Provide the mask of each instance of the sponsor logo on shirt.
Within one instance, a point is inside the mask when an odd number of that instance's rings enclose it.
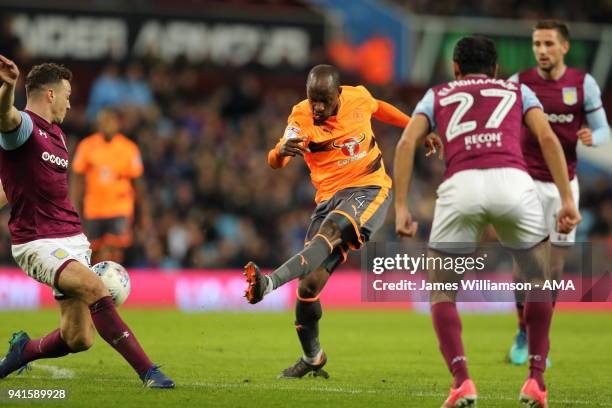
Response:
[[[574,119],[574,115],[572,114],[546,114],[547,118],[550,123],[571,123]]]
[[[43,161],[49,162],[50,163],[55,164],[63,168],[67,169],[69,164],[68,160],[57,156],[46,151],[44,152],[43,152],[41,157]]]
[[[502,132],[497,132],[493,133],[487,133],[475,134],[464,137],[465,149],[470,150],[474,147],[479,149],[484,146],[488,148],[494,145],[498,147],[502,147]]]

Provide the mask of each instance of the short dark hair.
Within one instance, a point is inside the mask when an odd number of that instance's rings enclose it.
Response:
[[[497,53],[495,45],[489,38],[482,36],[468,36],[460,39],[455,46],[453,54],[453,61],[458,64],[460,71],[462,75],[480,73],[492,76],[494,72],[497,61]]]
[[[44,64],[37,65],[32,68],[28,74],[25,81],[26,93],[29,95],[33,90],[40,89],[46,85],[55,84],[60,82],[64,79],[70,81],[72,78],[72,72],[67,68],[65,66],[53,63],[42,63]]]
[[[320,64],[313,67],[310,71],[308,75],[307,83],[317,82],[323,79],[329,80],[332,86],[336,87],[340,87],[340,74],[338,70],[335,66],[324,64]]]
[[[569,41],[570,37],[569,27],[564,23],[558,20],[549,19],[547,20],[539,20],[534,27],[533,30],[548,29],[552,29],[556,30],[565,41]]]

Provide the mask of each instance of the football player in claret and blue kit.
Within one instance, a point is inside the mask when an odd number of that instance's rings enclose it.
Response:
[[[579,200],[579,186],[576,174],[577,158],[576,148],[579,141],[586,146],[593,147],[607,143],[610,139],[610,128],[602,105],[601,92],[594,78],[589,74],[581,70],[567,66],[564,61],[566,55],[569,51],[569,29],[563,22],[552,20],[543,20],[536,23],[532,36],[532,47],[537,66],[511,76],[509,80],[526,85],[533,91],[541,103],[551,126],[563,148],[567,162],[567,169],[574,199],[577,207]],[[556,214],[561,206],[561,199],[553,182],[552,176],[545,164],[542,151],[528,129],[524,129],[522,141],[522,150],[526,161],[528,172],[535,181],[536,191],[544,209],[545,222],[550,234],[551,248],[551,276],[555,281],[560,279],[563,271],[566,253],[576,240],[575,230],[566,235],[556,230]],[[528,359],[527,340],[522,293],[516,292],[516,303],[519,329],[509,353],[509,361],[517,365],[525,364]],[[515,279],[519,278],[515,269]]]
[[[135,370],[146,387],[157,388],[173,388],[176,384],[152,363],[138,342],[134,334],[118,314],[109,292],[98,275],[89,269],[91,251],[89,242],[82,232],[80,220],[68,197],[68,178],[69,158],[64,134],[59,126],[70,108],[70,99],[72,74],[66,67],[52,63],[44,63],[33,67],[26,77],[27,106],[23,112],[14,107],[15,88],[20,72],[14,62],[0,55],[0,79],[3,83],[0,89],[0,176],[11,210],[9,223],[12,245],[12,254],[19,267],[30,277],[52,288],[60,309],[60,327],[41,338],[32,339],[23,331],[16,332],[10,341],[9,351],[0,362],[0,378],[25,368],[32,361],[44,358],[56,358],[90,349],[97,331]]]
[[[416,146],[432,131],[437,130],[443,142],[446,155],[445,179],[439,186],[429,242],[428,257],[463,256],[474,252],[486,225],[493,226],[501,243],[513,253],[524,280],[536,286],[543,284],[548,274],[549,234],[544,222],[543,211],[521,151],[521,127],[524,122],[543,151],[546,164],[552,176],[562,204],[557,214],[558,230],[568,234],[581,220],[573,198],[566,170],[567,166],[559,140],[550,127],[539,101],[527,86],[495,78],[497,70],[497,52],[492,41],[484,37],[464,37],[455,46],[453,58],[456,80],[432,87],[418,104],[397,146],[394,168],[396,231],[401,236],[411,237],[417,231],[408,207],[408,194],[413,171]],[[431,290],[430,295],[431,315],[441,351],[454,380],[448,399],[443,404],[444,408],[464,407],[476,404],[477,390],[468,373],[467,358],[463,348],[461,323],[456,306],[456,290]],[[525,311],[530,359],[529,375],[520,392],[520,399],[531,407],[547,407],[547,390],[544,383],[545,363],[549,347],[549,331],[553,310],[551,293],[530,291],[527,295]],[[428,271],[430,282],[459,282],[461,274],[435,267]]]

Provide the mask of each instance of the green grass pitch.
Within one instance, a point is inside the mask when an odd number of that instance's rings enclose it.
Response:
[[[276,375],[301,355],[291,313],[199,313],[189,314],[167,310],[124,310],[123,314],[154,361],[163,365],[163,370],[178,382],[175,390],[144,390],[128,365],[99,337],[91,351],[62,358],[35,362],[32,371],[20,376],[12,375],[0,382],[0,388],[40,389],[61,388],[68,390],[68,400],[63,402],[16,403],[12,406],[112,407],[414,407],[439,407],[445,398],[451,379],[439,353],[429,316],[403,311],[325,311],[321,326],[321,342],[329,357],[327,368],[331,379],[307,378],[299,380],[276,380]],[[559,313],[554,317],[551,356],[554,365],[547,373],[550,407],[612,407],[612,315],[603,313]],[[503,361],[515,330],[515,316],[505,315],[463,315],[464,338],[471,374],[480,392],[479,407],[519,407],[518,392],[526,375],[526,368],[510,366]],[[36,312],[0,312],[0,338],[4,345],[0,350],[4,354],[12,331],[24,328],[32,337],[43,335],[58,326],[58,315],[56,309]],[[5,399],[0,406],[10,406]]]

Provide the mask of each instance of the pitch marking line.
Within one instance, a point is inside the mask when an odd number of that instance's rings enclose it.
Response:
[[[53,379],[73,379],[75,376],[75,372],[72,370],[51,365],[46,365],[37,363],[33,363],[32,365],[34,368],[38,368],[50,372]]]

